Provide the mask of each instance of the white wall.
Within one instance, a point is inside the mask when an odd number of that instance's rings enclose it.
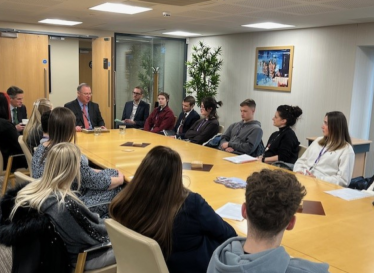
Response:
[[[257,104],[256,114],[255,118],[261,122],[264,132],[263,141],[266,143],[271,133],[277,130],[272,124],[272,118],[277,107],[282,104],[297,105],[303,109],[303,114],[296,125],[295,130],[301,144],[307,145],[306,137],[321,135],[321,125],[326,112],[336,110],[343,112],[351,124],[361,122],[362,116],[354,116],[350,120],[351,114],[352,96],[358,87],[354,82],[358,46],[374,46],[374,24],[360,24],[307,29],[262,32],[197,38],[190,39],[188,56],[190,57],[192,47],[202,41],[215,48],[221,45],[223,50],[222,58],[224,62],[221,74],[221,82],[218,92],[217,99],[222,100],[224,105],[218,112],[220,116],[220,123],[226,127],[233,122],[240,120],[239,106],[240,102],[247,98],[253,98]],[[256,47],[275,46],[287,46],[294,45],[294,60],[291,92],[262,91],[253,89]],[[358,92],[367,94],[373,92],[370,88],[369,79],[367,79],[365,86]],[[351,127],[351,134],[356,137],[356,127]],[[372,167],[368,172],[372,174],[374,170]],[[372,98],[368,103],[372,103]]]
[[[49,97],[54,107],[61,106],[70,101],[76,98],[77,93],[76,89],[79,84],[79,39],[66,39],[64,40],[49,40],[50,49],[51,55],[50,54],[51,70],[51,92]]]

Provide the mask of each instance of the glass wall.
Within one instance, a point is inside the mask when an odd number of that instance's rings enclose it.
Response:
[[[155,91],[157,101],[157,93],[162,92],[167,92],[170,96],[169,106],[177,116],[181,111],[181,105],[185,92],[183,87],[186,75],[185,67],[187,46],[185,39],[172,39],[159,37],[141,36],[121,34],[116,33],[115,36],[115,118],[121,119],[124,106],[126,102],[132,100],[132,92],[135,86],[141,86],[144,91],[143,100],[151,104],[151,111],[153,110],[154,102],[154,92]],[[157,80],[157,90],[154,91],[155,82]]]

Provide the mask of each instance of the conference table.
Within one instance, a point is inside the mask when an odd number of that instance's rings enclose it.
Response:
[[[282,244],[291,256],[302,258],[317,262],[327,262],[330,266],[329,272],[342,272],[363,273],[374,272],[374,208],[372,204],[374,196],[351,201],[347,201],[323,192],[342,188],[339,186],[300,174],[296,174],[297,178],[307,188],[307,194],[304,200],[320,202],[323,208],[324,214],[296,213],[297,221],[294,229],[285,232]],[[232,189],[214,182],[215,177],[236,177],[245,180],[251,174],[264,168],[276,169],[277,168],[257,161],[240,164],[235,164],[222,159],[234,155],[229,153],[160,135],[135,129],[126,129],[125,134],[120,134],[117,129],[100,135],[77,133],[77,144],[90,161],[101,167],[119,169],[129,181],[135,173],[140,163],[150,149],[158,145],[167,146],[175,150],[180,154],[183,163],[190,163],[194,161],[200,161],[205,164],[213,165],[210,171],[192,170],[183,170],[184,185],[192,191],[201,194],[206,201],[216,210],[229,202],[240,204],[244,202],[245,189]],[[224,219],[233,226],[239,235],[246,236],[247,226],[245,220],[239,221]],[[136,147],[142,143],[144,147]],[[121,146],[125,144],[131,146]]]

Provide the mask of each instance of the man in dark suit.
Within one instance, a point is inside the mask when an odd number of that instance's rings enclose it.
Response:
[[[27,112],[26,108],[23,104],[23,96],[24,91],[18,87],[14,86],[12,86],[7,89],[7,94],[8,94],[10,98],[10,102],[11,120],[12,122],[15,126],[18,132],[22,134],[23,131],[25,126],[26,125],[22,124],[22,119],[27,119]]]
[[[130,101],[126,102],[123,112],[122,118],[122,122],[124,122],[127,128],[143,128],[145,122],[149,115],[149,108],[150,108],[149,104],[141,100],[143,95],[143,91],[141,87],[138,86],[134,88],[133,93],[133,101]]]
[[[100,112],[98,104],[91,102],[91,98],[92,94],[91,89],[89,85],[85,83],[81,83],[77,88],[77,99],[65,104],[64,107],[68,108],[75,114],[76,118],[76,131],[79,132],[83,129],[92,129],[99,126],[105,129],[105,124]]]
[[[194,97],[190,96],[188,96],[183,99],[182,105],[183,111],[181,112],[174,128],[175,134],[176,132],[176,137],[179,137],[183,139],[185,138],[185,134],[188,130],[194,123],[200,119],[200,115],[193,109],[195,105],[195,101]]]

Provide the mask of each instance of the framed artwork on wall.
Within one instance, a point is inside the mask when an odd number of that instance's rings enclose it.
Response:
[[[291,91],[292,76],[293,60],[293,54],[294,46],[278,46],[276,47],[260,47],[256,48],[254,88],[259,89],[282,91],[289,92]]]

